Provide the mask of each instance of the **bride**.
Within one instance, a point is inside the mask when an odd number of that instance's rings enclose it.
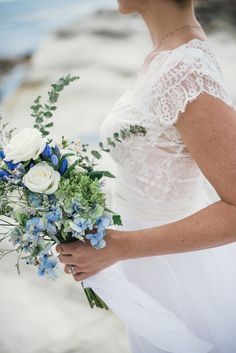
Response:
[[[149,30],[153,45],[153,49],[146,58],[131,88],[122,95],[104,121],[100,130],[102,140],[130,124],[143,125],[147,131],[146,136],[134,136],[111,148],[111,155],[116,163],[116,179],[112,189],[112,208],[122,216],[123,226],[106,229],[107,246],[99,251],[80,242],[62,245],[62,252],[58,257],[65,266],[65,272],[72,275],[75,280],[93,288],[125,324],[131,348],[133,353],[159,353],[163,352],[184,353],[234,353],[236,349],[236,306],[235,302],[236,280],[236,110],[225,88],[221,70],[212,47],[209,43],[205,33],[195,16],[193,0],[119,0],[119,9],[122,14],[139,13]],[[213,186],[216,192],[214,200],[209,196],[208,186]]]

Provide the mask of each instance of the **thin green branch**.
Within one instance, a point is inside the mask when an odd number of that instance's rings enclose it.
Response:
[[[31,116],[35,119],[34,127],[40,131],[44,137],[49,135],[49,128],[53,127],[53,123],[50,119],[53,117],[53,113],[57,108],[56,104],[60,95],[61,91],[67,86],[74,81],[79,79],[79,76],[71,77],[71,75],[69,75],[60,78],[56,83],[51,85],[51,89],[48,93],[47,103],[42,104],[41,100],[42,96],[38,96],[34,101],[34,103],[31,107],[32,112]]]
[[[130,124],[129,128],[123,129],[122,128],[119,132],[115,132],[112,137],[107,137],[106,142],[106,144],[101,142],[99,144],[99,149],[97,150],[92,150],[91,153],[96,159],[100,159],[102,157],[101,152],[110,152],[110,147],[116,147],[116,142],[120,143],[133,135],[144,136],[146,135],[147,131],[143,126]],[[87,145],[83,145],[84,147],[84,151],[87,152]]]

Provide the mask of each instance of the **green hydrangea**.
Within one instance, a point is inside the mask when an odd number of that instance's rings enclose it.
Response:
[[[95,205],[99,205],[105,208],[105,196],[104,192],[102,192],[101,188],[101,184],[98,179],[92,180],[90,176],[82,173],[78,174],[75,174],[66,179],[62,179],[60,183],[58,191],[56,193],[57,198],[65,205],[69,206],[73,201],[76,198],[85,209],[89,209]]]

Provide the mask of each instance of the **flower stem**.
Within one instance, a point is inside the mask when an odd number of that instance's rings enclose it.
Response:
[[[84,290],[85,294],[87,298],[91,308],[93,308],[95,306],[102,309],[109,310],[109,308],[105,302],[94,292],[92,288],[84,288],[83,281],[82,283],[82,287]]]

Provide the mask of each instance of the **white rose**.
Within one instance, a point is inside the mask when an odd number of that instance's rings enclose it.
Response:
[[[68,162],[69,167],[74,164],[77,160],[77,158],[76,154],[73,150],[65,149],[60,149],[61,154],[62,156],[71,153],[69,154],[74,154],[70,156],[65,157]],[[84,173],[85,171],[86,173],[86,170],[80,166],[78,164],[75,168],[75,171]]]
[[[45,162],[44,162],[37,164],[29,170],[27,174],[23,177],[23,182],[26,187],[31,191],[39,193],[52,194],[57,191],[60,180],[61,177],[59,172],[54,170],[54,169]]]
[[[37,159],[38,157],[43,151],[46,145],[46,140],[43,138],[41,133],[37,129],[29,128],[28,127],[23,129],[14,135],[9,143],[3,148],[5,156],[4,161],[13,161],[13,163],[23,162],[32,159]]]

